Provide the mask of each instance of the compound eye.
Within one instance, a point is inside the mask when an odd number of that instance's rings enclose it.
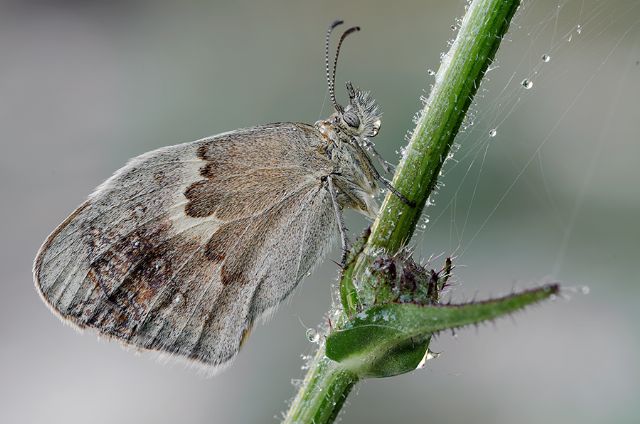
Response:
[[[343,118],[344,122],[352,128],[357,129],[360,127],[360,120],[356,113],[354,111],[350,110],[346,110],[343,114],[342,118]]]
[[[381,125],[381,121],[382,120],[378,119],[374,122],[373,121],[372,128],[371,137],[375,137],[379,132]]]

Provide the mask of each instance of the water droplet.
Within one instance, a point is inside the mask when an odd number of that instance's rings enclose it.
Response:
[[[306,336],[308,341],[313,343],[317,343],[319,341],[320,337],[320,336],[316,330],[312,328],[308,328],[306,332]]]
[[[526,89],[530,89],[533,87],[533,83],[532,81],[528,79],[524,79],[521,83],[522,86]]]
[[[181,293],[177,293],[173,298],[172,302],[174,303],[172,304],[178,305],[178,304],[182,303],[183,299],[184,299],[182,294]]]
[[[495,137],[497,134],[497,130],[494,128],[489,131],[489,137]]]
[[[580,290],[583,295],[588,295],[590,292],[590,288],[587,286],[582,286]]]
[[[456,31],[458,28],[457,26],[452,24],[450,27],[452,31]]]
[[[542,61],[546,63],[550,61],[551,57],[550,55],[546,54],[545,53],[542,57]]]
[[[133,246],[136,248],[138,248],[140,245],[140,241],[137,240],[133,242]]]
[[[427,73],[430,77],[431,76],[435,75],[435,71],[434,71],[431,69],[427,69]]]
[[[582,26],[581,25],[577,25],[576,30],[577,34],[581,34],[582,30]]]

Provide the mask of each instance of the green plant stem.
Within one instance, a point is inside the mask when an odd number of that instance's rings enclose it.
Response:
[[[391,193],[387,193],[380,213],[374,223],[368,245],[372,248],[381,248],[393,253],[403,246],[411,237],[427,200],[435,186],[439,172],[449,153],[450,148],[487,68],[492,61],[513,16],[519,5],[520,0],[475,0],[469,7],[453,45],[443,59],[435,79],[435,83],[393,179],[393,186],[419,206],[412,209]]]
[[[439,172],[449,153],[450,148],[486,70],[491,63],[514,14],[520,4],[520,0],[474,0],[469,6],[455,41],[444,58],[436,75],[435,83],[393,179],[393,185],[410,200],[416,203],[415,207],[408,206],[391,193],[387,193],[363,253],[359,256],[353,279],[355,283],[378,251],[396,252],[407,243],[414,231],[426,202],[435,186]],[[288,423],[332,423],[357,379],[357,375],[325,357],[323,344],[318,351],[284,421]]]
[[[334,421],[351,390],[358,380],[358,376],[352,372],[343,368],[337,363],[326,357],[324,353],[324,345],[320,345],[314,357],[309,364],[309,371],[305,377],[301,389],[293,400],[285,420],[286,423],[330,423]]]

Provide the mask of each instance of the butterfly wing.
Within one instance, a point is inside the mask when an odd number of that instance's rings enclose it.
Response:
[[[330,196],[320,178],[332,171],[330,161],[318,151],[322,141],[315,128],[302,124],[277,124],[238,131],[151,152],[134,159],[103,184],[51,234],[39,251],[34,266],[36,286],[47,304],[63,319],[81,328],[89,327],[131,345],[184,357],[212,367],[223,364],[234,356],[253,321],[281,302],[320,259],[329,246],[336,227]]]

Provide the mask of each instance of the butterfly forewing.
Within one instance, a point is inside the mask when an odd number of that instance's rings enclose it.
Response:
[[[333,171],[331,161],[320,151],[324,141],[314,127],[303,124],[275,124],[242,130],[151,152],[134,159],[98,188],[95,193],[48,237],[37,256],[34,271],[37,286],[44,299],[62,318],[82,328],[91,327],[106,335],[138,347],[174,354],[212,366],[223,364],[237,353],[244,333],[256,319],[281,302],[319,260],[328,247],[336,227],[331,198],[321,179]]]

